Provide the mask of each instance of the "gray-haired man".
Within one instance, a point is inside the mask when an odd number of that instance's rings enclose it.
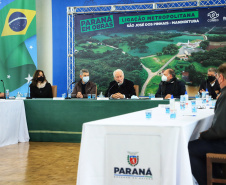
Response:
[[[87,95],[90,94],[96,94],[96,84],[90,81],[89,80],[89,71],[87,69],[84,69],[80,70],[80,78],[82,78],[76,83],[71,96],[73,98],[87,98]]]
[[[114,99],[118,99],[131,98],[132,95],[137,95],[135,94],[134,83],[132,81],[125,79],[124,78],[124,74],[122,70],[120,69],[118,69],[113,72],[114,80],[115,81],[110,82],[108,89],[105,95],[107,97],[113,98]]]

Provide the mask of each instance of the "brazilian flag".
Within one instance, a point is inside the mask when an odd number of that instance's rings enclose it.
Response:
[[[28,82],[27,77],[32,76],[36,68],[33,60],[25,44],[26,40],[36,35],[36,15],[35,0],[15,0],[3,7],[0,11],[0,80],[4,80],[5,86],[11,92],[19,88]],[[4,87],[0,83],[0,92],[2,92]]]

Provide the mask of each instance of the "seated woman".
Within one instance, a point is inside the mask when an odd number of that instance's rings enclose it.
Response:
[[[30,97],[33,98],[53,98],[52,92],[52,88],[50,83],[47,81],[43,71],[41,70],[36,70],[33,76],[32,83],[30,85]]]

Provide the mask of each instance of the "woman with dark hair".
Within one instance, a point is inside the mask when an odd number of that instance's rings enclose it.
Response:
[[[33,98],[53,98],[52,92],[52,88],[50,83],[47,81],[43,71],[41,70],[36,70],[33,76],[32,83],[30,85],[30,97]]]

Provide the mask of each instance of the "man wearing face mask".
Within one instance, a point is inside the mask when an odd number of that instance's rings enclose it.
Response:
[[[76,83],[72,93],[71,96],[73,98],[87,98],[87,95],[90,94],[96,94],[96,84],[90,81],[89,80],[89,71],[87,69],[83,69],[81,70],[80,71],[80,78],[79,82]]]
[[[180,95],[184,95],[185,93],[185,84],[181,81],[180,81],[176,78],[175,73],[173,69],[168,69],[166,70],[165,70],[162,77],[161,82],[159,85],[158,91],[157,92],[155,96],[158,97],[164,97],[162,98],[167,99],[171,98],[171,94],[172,96],[173,94],[174,98],[180,98]]]
[[[209,93],[209,95],[211,95],[213,99],[216,99],[217,95],[220,91],[220,87],[218,81],[217,82],[215,75],[216,77],[216,69],[214,68],[209,68],[208,71],[207,76],[207,80],[203,81],[200,86],[199,92],[201,93],[206,91],[207,89]]]
[[[124,78],[124,74],[122,70],[120,69],[118,69],[113,72],[114,80],[115,81],[110,82],[108,90],[106,92],[105,96],[114,99],[118,99],[131,98],[132,95],[137,95],[135,94],[134,83],[132,81],[125,79]]]

